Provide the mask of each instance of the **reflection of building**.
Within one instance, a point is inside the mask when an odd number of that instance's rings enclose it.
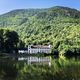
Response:
[[[28,48],[28,53],[32,54],[33,53],[51,53],[51,45],[46,46],[40,45],[29,45]]]
[[[27,53],[31,54],[36,53],[51,53],[51,45],[46,46],[40,45],[28,45],[28,48],[20,48],[18,49],[18,53]]]
[[[20,61],[27,61],[28,65],[34,64],[41,65],[47,65],[51,66],[51,58],[49,57],[35,57],[31,56],[29,57],[21,57],[17,59]]]
[[[40,64],[44,64],[42,65],[47,64],[50,66],[51,66],[51,61],[50,57],[30,57],[29,56],[28,61],[29,66],[31,64],[36,64],[34,63]]]

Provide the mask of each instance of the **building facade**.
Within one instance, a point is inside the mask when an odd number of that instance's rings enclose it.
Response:
[[[32,54],[35,53],[51,53],[51,45],[46,46],[40,45],[29,45],[28,48],[28,53]]]
[[[18,57],[18,61],[27,61],[28,65],[34,64],[41,65],[47,65],[51,66],[51,57],[50,56],[46,57],[37,57],[33,56],[35,57],[31,56],[27,56],[29,57]]]

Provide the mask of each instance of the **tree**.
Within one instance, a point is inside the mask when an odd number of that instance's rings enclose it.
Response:
[[[0,52],[2,52],[4,47],[3,48],[4,44],[3,35],[3,29],[0,29]]]
[[[25,47],[25,43],[21,40],[19,40],[19,42],[18,47],[23,48]]]
[[[11,31],[7,30],[5,34],[5,40],[4,38],[5,44],[4,42],[5,46],[5,51],[8,52],[12,52],[14,48],[17,48],[17,45],[19,41],[19,37],[17,33],[15,31]]]

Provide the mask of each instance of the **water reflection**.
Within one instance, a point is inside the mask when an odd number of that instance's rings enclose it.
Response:
[[[18,57],[18,61],[26,61],[28,65],[34,64],[43,65],[47,65],[51,66],[51,60],[50,56],[46,57],[38,57],[34,56],[31,56],[27,57]]]
[[[42,80],[46,80],[44,79],[49,80],[49,79],[54,80],[52,79],[56,80],[66,80],[66,76],[67,78],[67,80],[79,80],[80,78],[80,63],[79,59],[80,61],[80,56],[77,56],[73,58],[70,58],[71,60],[65,58],[65,60],[61,59],[57,56],[56,56],[50,55],[52,56],[41,57],[43,56],[23,56],[25,57],[21,56],[6,56],[0,57],[0,80],[39,80],[37,79]],[[34,65],[35,64],[37,65]],[[56,74],[57,73],[59,74]]]
[[[58,61],[59,57],[58,55],[51,55],[43,57],[44,56],[23,56],[19,55],[21,56],[17,55],[18,56],[14,55],[16,56],[10,55],[12,56],[5,56],[1,58],[0,57],[1,62],[4,61],[10,60],[18,62],[22,62],[28,64],[29,65],[33,64],[40,65],[47,65],[51,66],[52,61],[51,63],[51,61],[55,59],[57,59]],[[75,60],[80,60],[80,56],[71,56],[73,57],[68,56],[70,57],[66,56],[65,55],[66,59],[70,60],[69,59],[73,60],[77,61]]]

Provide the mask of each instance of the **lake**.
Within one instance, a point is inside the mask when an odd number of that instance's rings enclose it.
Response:
[[[78,56],[79,57],[65,58],[60,58],[52,56],[40,57],[42,56],[38,57],[40,56],[26,56],[24,57],[20,56],[16,57],[8,56],[4,56],[6,57],[1,57],[0,60],[0,80],[80,80],[80,57]]]

